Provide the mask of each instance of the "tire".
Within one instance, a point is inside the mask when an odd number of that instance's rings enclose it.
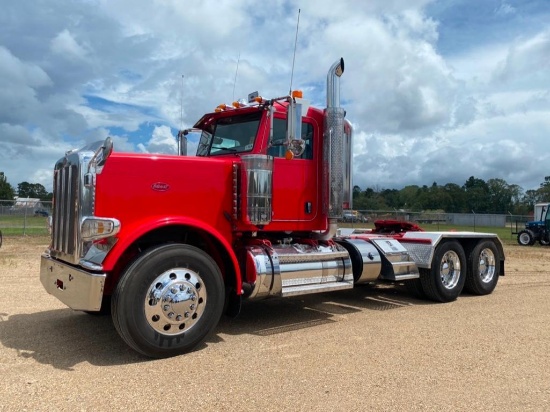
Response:
[[[526,229],[520,231],[517,236],[517,241],[519,245],[524,246],[532,246],[535,242],[535,236],[533,232],[530,230]]]
[[[152,358],[165,358],[189,352],[202,341],[215,327],[219,321],[224,305],[225,291],[223,279],[220,270],[212,258],[203,251],[193,246],[181,244],[170,244],[151,248],[130,265],[123,274],[112,297],[112,315],[114,326],[124,341],[137,352]]]
[[[407,280],[404,282],[406,289],[409,293],[412,296],[418,299],[426,299],[427,297],[422,286],[421,280],[418,278],[419,279],[415,279]],[[421,271],[424,269],[420,269]]]
[[[486,295],[492,293],[496,286],[500,275],[500,264],[501,256],[494,242],[490,240],[482,241],[473,249],[468,258],[468,272],[466,277],[465,290],[470,293],[477,295]]]
[[[421,281],[424,292],[429,299],[439,302],[448,302],[456,300],[462,291],[466,278],[466,259],[464,251],[461,245],[456,241],[447,241],[442,243],[436,248],[430,269],[421,271],[420,276]]]

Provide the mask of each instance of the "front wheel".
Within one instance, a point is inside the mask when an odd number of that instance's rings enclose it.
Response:
[[[149,357],[162,358],[178,355],[189,351],[202,341],[216,326],[221,316],[225,297],[223,280],[220,270],[212,258],[203,251],[193,246],[180,244],[171,244],[156,247],[147,251],[129,266],[119,281],[112,298],[112,315],[115,328],[126,343],[135,350]]]
[[[533,232],[529,230],[525,229],[525,230],[520,231],[517,236],[517,241],[519,245],[524,246],[530,246],[534,244],[535,242],[535,237]]]
[[[431,265],[431,269],[419,272],[423,291],[429,299],[440,302],[448,302],[456,300],[463,288],[466,278],[465,274],[466,262],[465,252],[459,242],[453,241],[448,241],[439,245],[436,249]]]
[[[500,264],[501,256],[494,242],[487,240],[479,243],[471,252],[468,259],[468,274],[466,279],[465,290],[476,295],[486,295],[492,293],[496,286],[500,275]]]

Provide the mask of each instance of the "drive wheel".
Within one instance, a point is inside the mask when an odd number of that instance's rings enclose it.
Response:
[[[419,278],[417,279],[413,279],[404,281],[405,286],[410,295],[418,299],[426,299],[426,295],[423,289],[422,284],[420,279]],[[420,269],[421,273],[424,269]]]
[[[129,266],[122,276],[112,297],[112,316],[115,327],[125,342],[135,350],[149,357],[160,358],[178,355],[189,351],[202,341],[216,326],[221,316],[224,304],[224,284],[220,270],[212,258],[203,251],[193,246],[180,244],[171,244],[156,247],[147,251]]]
[[[487,240],[479,243],[471,252],[468,259],[468,272],[465,285],[465,290],[476,295],[486,295],[492,293],[496,286],[500,275],[500,262],[501,258],[498,250],[493,241]]]
[[[534,244],[535,242],[535,237],[533,232],[529,230],[525,229],[525,230],[520,231],[517,236],[517,241],[519,245],[524,246],[530,246]]]
[[[460,243],[453,241],[448,241],[439,245],[436,249],[430,270],[422,271],[420,273],[422,285],[424,292],[429,299],[440,302],[449,302],[457,299],[463,289],[466,278],[464,270],[466,267],[466,259],[464,251]]]

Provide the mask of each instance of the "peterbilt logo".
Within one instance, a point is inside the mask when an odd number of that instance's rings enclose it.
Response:
[[[152,190],[162,192],[168,191],[170,187],[167,183],[160,182],[156,182],[151,185]]]

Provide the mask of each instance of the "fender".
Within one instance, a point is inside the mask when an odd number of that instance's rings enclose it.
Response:
[[[113,269],[116,263],[123,253],[139,238],[156,229],[168,226],[184,226],[194,228],[200,231],[204,231],[214,237],[226,250],[231,260],[235,274],[236,290],[238,295],[242,293],[242,274],[235,254],[230,244],[220,231],[210,225],[206,224],[202,221],[197,219],[179,216],[160,216],[144,221],[133,222],[131,225],[122,225],[121,234],[124,236],[118,237],[118,241],[106,257],[103,263],[103,270],[108,271]]]

